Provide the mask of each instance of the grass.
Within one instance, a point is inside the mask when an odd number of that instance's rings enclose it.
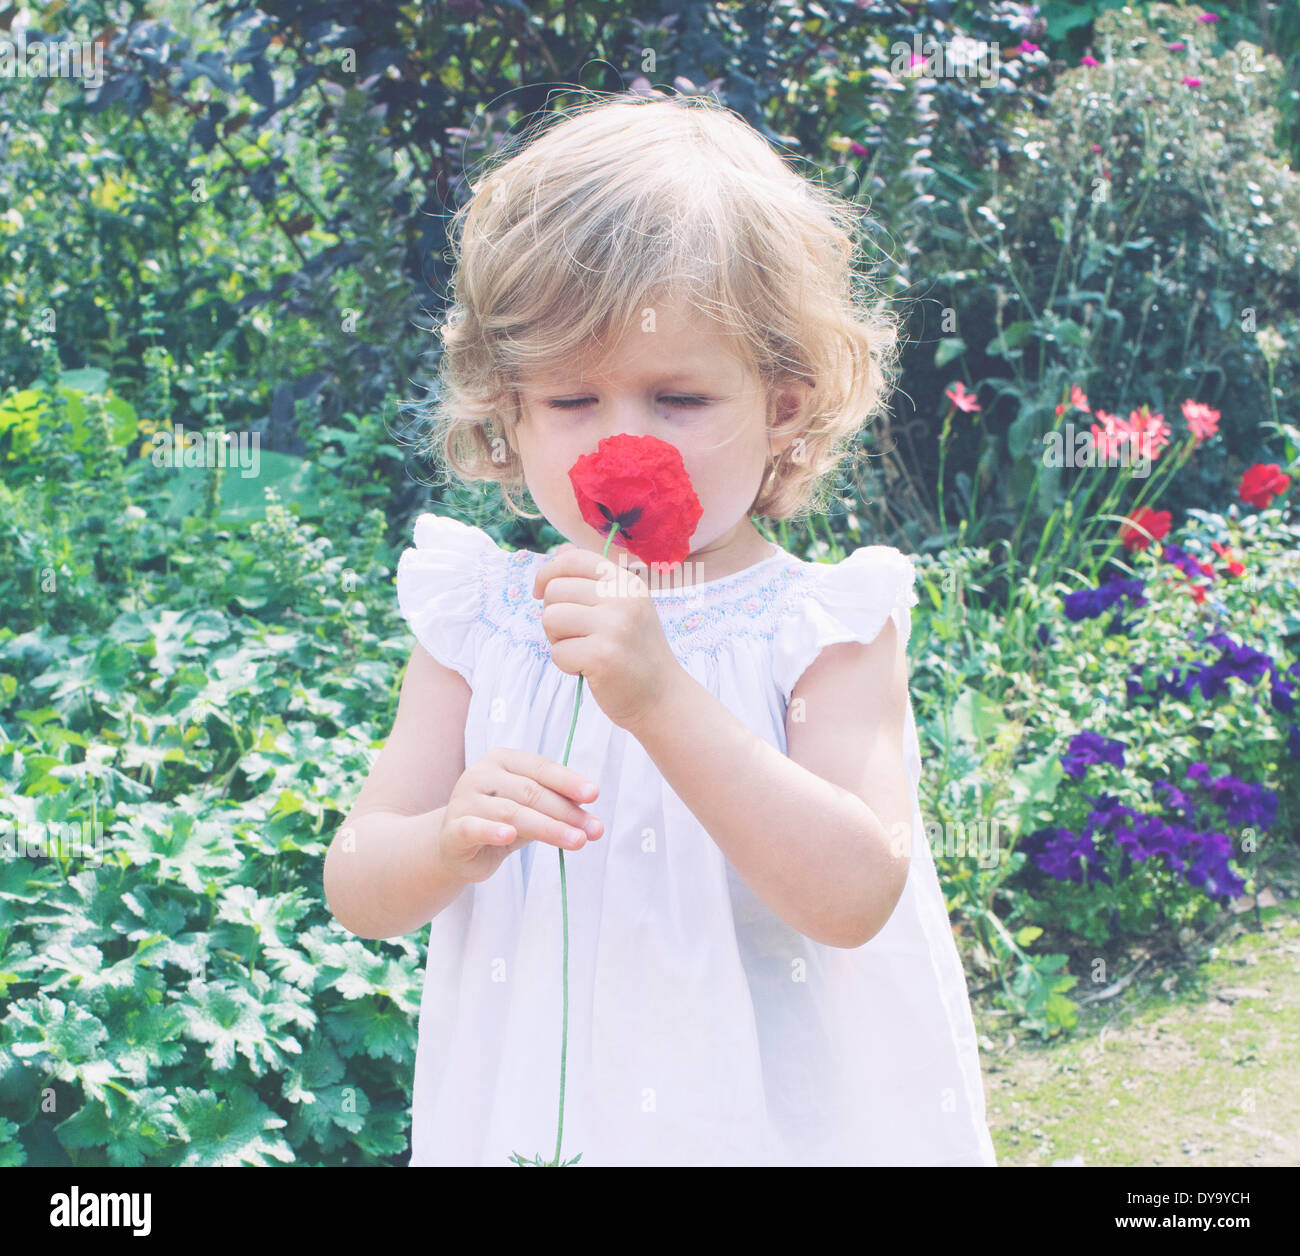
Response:
[[[1260,878],[1271,890],[1257,911],[1253,901],[1235,904],[1202,946],[1158,968],[1150,964],[1117,998],[1081,1007],[1078,1025],[1067,1040],[1045,1043],[1008,1032],[1005,1015],[977,999],[972,999],[984,1070],[988,1123],[1000,1165],[1051,1165],[1059,1161],[1089,1166],[1300,1165],[1300,851],[1290,845]],[[1082,996],[1085,981],[1071,993]]]

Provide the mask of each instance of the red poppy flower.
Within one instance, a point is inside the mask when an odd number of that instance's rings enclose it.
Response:
[[[670,571],[690,554],[690,540],[703,512],[677,447],[656,437],[621,434],[600,440],[596,452],[579,457],[568,472],[583,520],[607,537],[616,521],[619,526],[613,540],[648,564],[661,564]]]
[[[1265,508],[1277,496],[1286,491],[1291,482],[1290,477],[1282,472],[1278,464],[1256,464],[1248,469],[1242,476],[1238,492],[1242,500],[1259,509]]]
[[[1147,548],[1151,538],[1160,539],[1168,534],[1171,524],[1171,514],[1167,511],[1156,512],[1147,507],[1142,507],[1121,527],[1120,536],[1121,542],[1130,552]],[[1151,537],[1142,532],[1138,528],[1144,529]]]

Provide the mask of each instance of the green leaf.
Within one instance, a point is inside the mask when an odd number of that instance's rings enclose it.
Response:
[[[105,392],[109,376],[105,369],[93,367],[86,367],[62,371],[59,381],[67,387],[78,392],[101,395]]]
[[[165,1151],[169,1143],[183,1136],[175,1114],[176,1098],[162,1086],[140,1088],[126,1095],[109,1088],[100,1098],[90,1101],[56,1128],[59,1139],[68,1149],[105,1148],[106,1158],[115,1166],[138,1167]]]
[[[253,972],[253,990],[226,978],[207,983],[195,979],[189,983],[185,997],[179,1002],[190,1036],[208,1045],[207,1054],[217,1072],[227,1072],[234,1066],[236,1053],[246,1058],[255,1077],[283,1066],[287,1054],[301,1054],[301,1043],[291,1035],[280,1031],[284,1025],[295,1024],[311,1030],[317,1021],[306,994],[261,972]]]
[[[990,340],[986,348],[986,354],[990,356],[1011,357],[1016,356],[1015,351],[1028,340],[1036,325],[1030,321],[1019,321],[1005,328],[1000,335]]]
[[[1012,773],[1009,784],[1012,795],[1020,805],[1023,816],[1037,804],[1048,804],[1054,800],[1064,775],[1058,754],[1052,753],[1017,766]]]
[[[265,488],[274,488],[285,506],[302,518],[325,518],[331,511],[331,480],[308,459],[260,449],[257,453],[257,475],[247,475],[237,462],[238,450],[231,451],[221,477],[221,493],[217,520],[221,523],[246,523],[264,518],[266,513]],[[163,467],[166,477],[167,503],[163,511],[165,519],[177,521],[203,512],[208,479],[214,467]]]
[[[956,337],[949,337],[939,341],[935,351],[935,368],[941,368],[968,350],[964,341]]]
[[[27,1159],[26,1151],[18,1139],[19,1126],[6,1118],[0,1117],[0,1167],[17,1167],[26,1163]]]
[[[954,706],[953,727],[963,737],[970,741],[977,743],[993,739],[1007,722],[996,703],[974,689],[966,688],[959,696]]]
[[[1035,426],[1035,416],[1033,410],[1027,407],[1019,412],[1008,428],[1007,433],[1007,442],[1008,452],[1018,465],[1025,465],[1028,461],[1025,456],[1033,439]]]
[[[176,1114],[190,1147],[180,1162],[184,1166],[237,1167],[244,1164],[263,1166],[274,1160],[284,1163],[294,1162],[294,1152],[281,1136],[272,1132],[284,1127],[286,1122],[265,1105],[249,1087],[238,1085],[222,1098],[209,1089],[196,1091],[188,1087],[178,1088]]]

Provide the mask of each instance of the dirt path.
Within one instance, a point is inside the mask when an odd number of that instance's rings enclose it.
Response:
[[[1271,869],[1267,880],[1278,905],[1240,912],[1207,946],[1201,960],[1152,972],[1148,966],[1118,998],[1080,1009],[1079,1022],[1068,1041],[1041,1044],[1036,1035],[1008,1033],[1011,1017],[996,1012],[981,998],[972,1001],[981,1048],[989,1126],[1000,1165],[1049,1165],[1062,1161],[1087,1166],[1300,1165],[1300,862],[1291,851],[1284,869]]]

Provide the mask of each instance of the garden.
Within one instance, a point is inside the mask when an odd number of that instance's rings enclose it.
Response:
[[[484,164],[521,127],[596,90],[717,95],[807,173],[862,206],[863,277],[904,315],[904,345],[890,414],[862,429],[831,510],[804,521],[758,520],[766,536],[808,561],[837,561],[864,544],[897,545],[917,566],[908,678],[922,753],[921,809],[972,998],[999,1164],[1296,1163],[1300,1156],[1300,523],[1295,508],[1300,455],[1300,10],[1287,3],[986,3],[432,0],[417,4],[73,1],[7,10],[0,52],[0,862],[0,1165],[405,1165],[410,1155],[411,1086],[427,930],[375,942],[343,930],[324,902],[322,860],[392,725],[411,640],[393,591],[397,559],[426,509],[482,526],[504,548],[550,549],[564,539],[543,520],[503,519],[495,489],[441,480],[422,438],[421,403],[437,378],[437,322],[449,279],[447,223]],[[79,75],[33,71],[56,39],[85,54]]]

